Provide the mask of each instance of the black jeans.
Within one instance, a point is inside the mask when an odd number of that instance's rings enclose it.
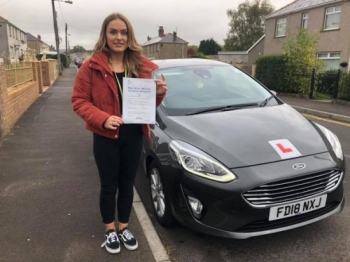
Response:
[[[103,221],[103,223],[108,224],[115,221],[116,195],[118,190],[117,210],[118,212],[118,221],[122,223],[128,223],[132,206],[133,198],[133,187],[142,152],[143,138],[142,130],[140,125],[130,125],[124,124],[118,128],[120,128],[119,138],[115,140],[95,134],[93,136],[93,151],[99,174],[101,183],[100,200],[100,209]]]

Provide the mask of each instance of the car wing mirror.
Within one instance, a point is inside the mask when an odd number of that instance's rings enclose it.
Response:
[[[272,90],[269,91],[275,96],[277,96],[277,92]]]

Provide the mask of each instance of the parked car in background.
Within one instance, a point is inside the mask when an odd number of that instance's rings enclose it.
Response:
[[[82,60],[78,60],[77,63],[77,68],[80,68],[82,66],[83,62]]]
[[[73,61],[74,63],[77,67],[78,68],[80,68],[82,66],[83,62],[83,60],[82,59],[78,57],[74,57]]]
[[[142,161],[143,167],[149,179],[149,188],[155,216],[162,225],[169,226],[176,220],[192,229],[208,234],[241,239],[283,231],[307,225],[342,211],[344,204],[343,182],[345,171],[345,163],[343,153],[337,136],[326,128],[307,119],[291,107],[279,99],[274,93],[240,70],[224,63],[203,59],[181,59],[177,60],[153,60],[160,67],[154,73],[155,79],[165,75],[169,91],[163,102],[156,110],[156,124],[152,126],[151,139],[144,142]]]

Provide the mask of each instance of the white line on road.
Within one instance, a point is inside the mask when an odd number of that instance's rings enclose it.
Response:
[[[345,157],[350,159],[350,156],[349,155],[345,155]]]
[[[316,116],[304,113],[301,114],[308,118],[319,120],[335,124],[340,125],[347,127],[350,127],[350,123],[338,121],[327,118],[321,117]]]
[[[137,192],[136,188],[134,188],[134,198],[133,207],[140,223],[144,233],[147,240],[156,262],[170,262],[170,259],[167,253],[165,248],[162,243],[150,219],[140,198]]]

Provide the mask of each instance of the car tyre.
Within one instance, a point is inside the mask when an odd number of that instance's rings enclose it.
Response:
[[[163,182],[164,180],[159,168],[155,161],[153,161],[150,166],[148,171],[149,179],[149,187],[153,210],[156,217],[159,223],[165,227],[169,227],[174,226],[176,222],[174,217],[172,213],[171,206],[169,198],[169,194],[165,187]]]

